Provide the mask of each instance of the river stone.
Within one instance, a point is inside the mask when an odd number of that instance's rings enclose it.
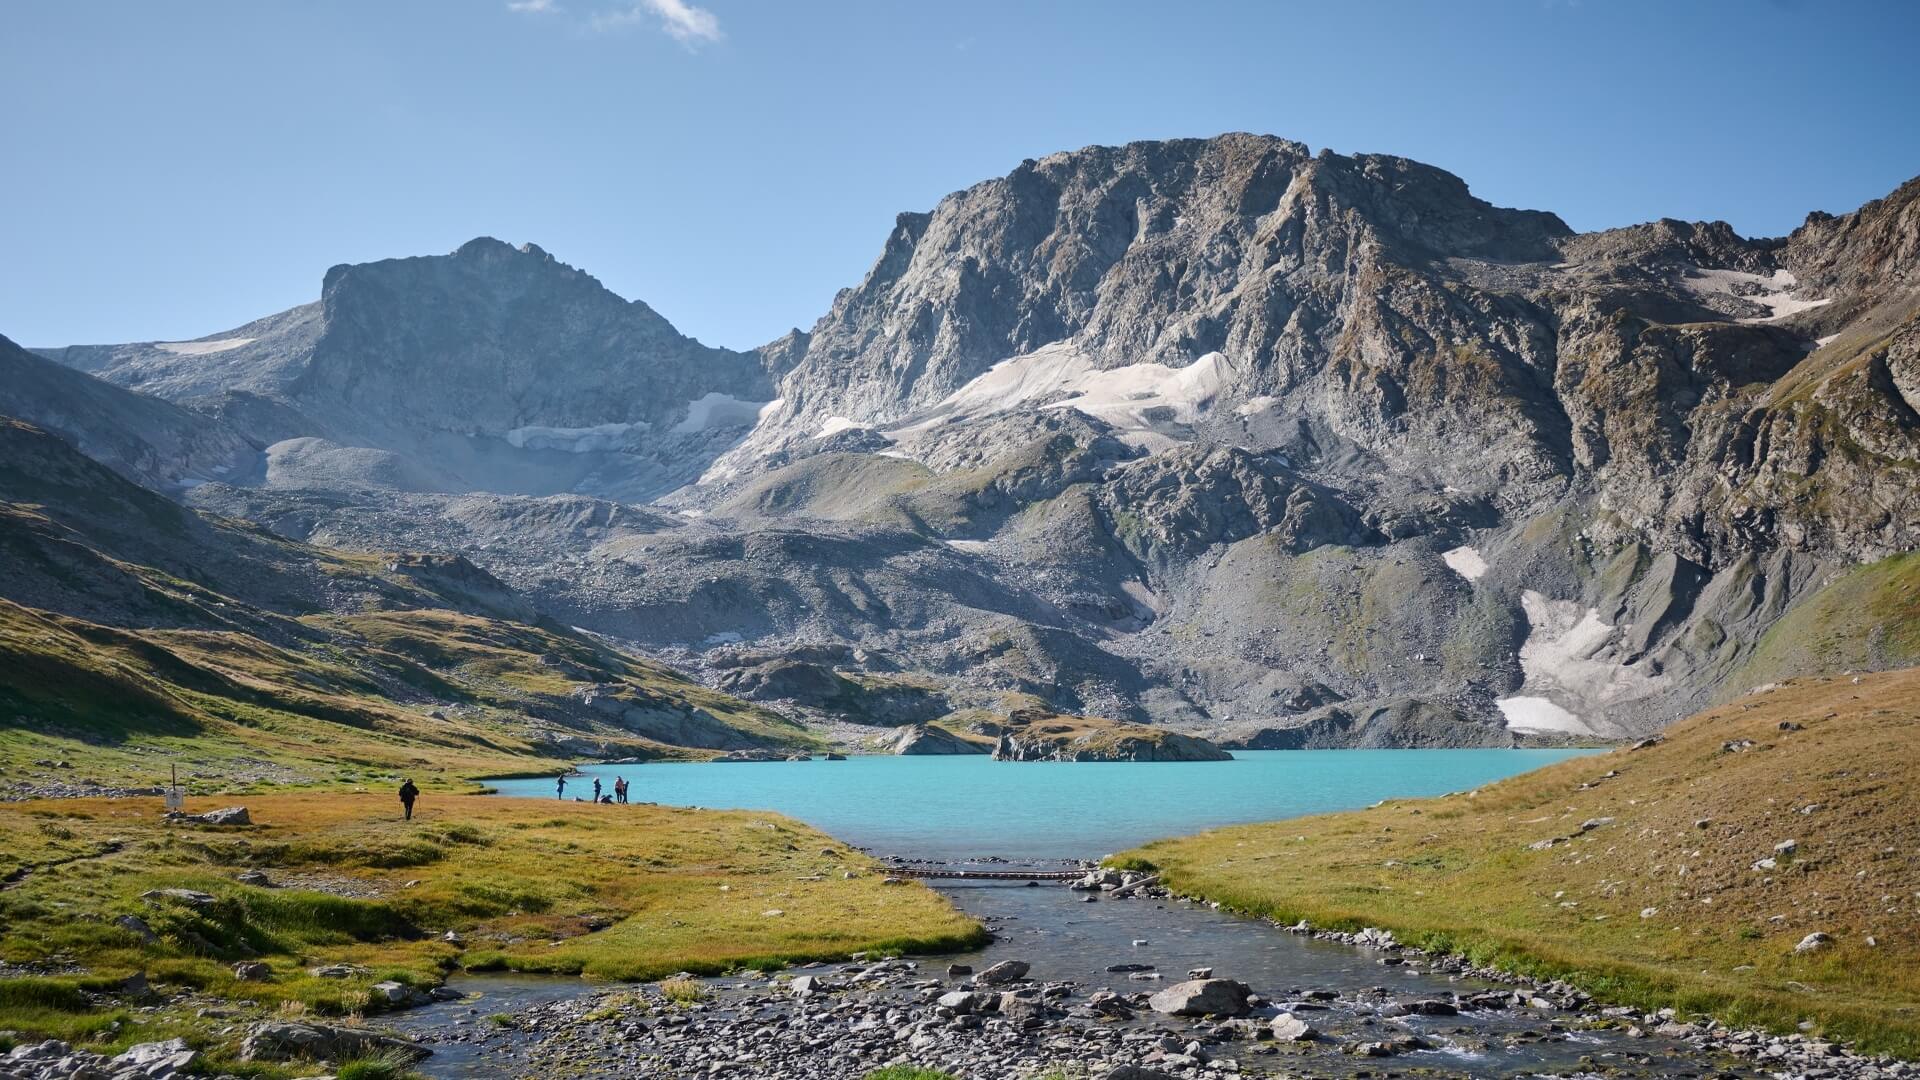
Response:
[[[1251,991],[1245,984],[1232,980],[1215,978],[1190,980],[1174,984],[1153,994],[1149,1000],[1149,1007],[1158,1013],[1187,1016],[1215,1015],[1231,1017],[1245,1015],[1248,1010],[1247,999]]]
[[[970,991],[951,991],[940,996],[935,1003],[940,1006],[962,1014],[978,1011],[988,1002],[994,1000],[993,995]]]
[[[1027,962],[1016,960],[1007,960],[995,964],[973,976],[973,981],[979,985],[994,986],[1010,984],[1025,978],[1031,968]]]
[[[380,1055],[416,1063],[431,1052],[413,1043],[372,1029],[282,1021],[269,1021],[255,1026],[242,1042],[240,1057],[242,1061],[286,1061],[300,1059],[335,1061]]]
[[[1392,932],[1374,927],[1367,927],[1354,936],[1353,943],[1360,946],[1386,950],[1397,949],[1399,945]]]
[[[1307,1041],[1315,1038],[1315,1031],[1308,1023],[1289,1013],[1281,1013],[1273,1018],[1270,1027],[1273,1038],[1278,1041]]]
[[[1136,1065],[1120,1065],[1100,1074],[1100,1080],[1179,1080],[1173,1074],[1159,1070]]]

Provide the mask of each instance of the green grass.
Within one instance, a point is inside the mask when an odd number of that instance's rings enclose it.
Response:
[[[389,1056],[359,1059],[342,1064],[335,1073],[336,1080],[408,1080],[416,1075],[405,1058]]]
[[[1484,788],[1437,799],[1396,801],[1365,811],[1227,829],[1146,845],[1115,860],[1125,867],[1161,870],[1171,887],[1253,915],[1335,929],[1383,926],[1408,941],[1528,975],[1570,979],[1605,1001],[1713,1014],[1731,1023],[1794,1031],[1806,1020],[1817,1034],[1908,1057],[1920,1056],[1920,860],[1914,860],[1912,824],[1920,804],[1920,669],[1860,677],[1797,681],[1677,724],[1656,747],[1574,760]],[[1769,871],[1752,868],[1786,837],[1798,840],[1798,854]],[[1836,939],[1829,950],[1800,955],[1794,944],[1817,929]],[[1530,845],[1556,836],[1573,838],[1542,851]],[[1600,817],[1613,822],[1582,833],[1581,823]]]
[[[682,1005],[695,1004],[705,999],[705,988],[698,980],[682,977],[676,977],[661,981],[659,987],[662,994],[668,1001]]]
[[[844,958],[854,952],[946,951],[982,945],[984,930],[922,885],[884,886],[884,874],[861,855],[808,828],[775,815],[641,806],[571,806],[563,817],[540,801],[428,794],[412,822],[402,822],[385,795],[302,793],[248,797],[256,827],[214,830],[164,826],[156,799],[84,800],[0,805],[0,876],[23,870],[17,884],[0,892],[0,961],[15,964],[78,964],[87,976],[0,980],[0,1029],[69,1040],[103,1052],[175,1033],[205,1040],[212,1061],[232,1062],[238,1036],[217,1033],[234,1021],[199,1021],[185,1007],[138,1014],[140,1002],[117,993],[124,978],[140,971],[166,995],[186,991],[238,1003],[245,1016],[362,1014],[378,1009],[369,986],[383,979],[432,988],[456,970],[513,969],[639,981]],[[142,898],[150,889],[198,889],[216,898],[209,906]],[[265,962],[273,975],[268,982],[239,982],[231,969],[240,960]],[[237,872],[263,870],[279,889],[238,884]],[[320,978],[311,969],[334,963],[357,967],[351,978]],[[124,915],[145,920],[157,943],[115,924]]]
[[[1871,670],[1920,664],[1920,552],[1910,552],[1852,568],[1795,605],[1771,626],[1729,684],[1737,694],[1757,685],[1803,675],[1826,674],[1841,670]]]

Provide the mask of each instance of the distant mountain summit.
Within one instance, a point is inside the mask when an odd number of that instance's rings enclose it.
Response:
[[[683,335],[643,302],[628,302],[540,249],[481,237],[446,255],[337,266],[326,272],[320,301],[198,340],[40,350],[45,355],[114,383],[212,413],[265,447],[269,486],[499,491],[538,494],[580,488],[640,499],[678,485],[675,460],[697,452],[712,431],[751,426],[773,387],[760,355],[707,347]]]

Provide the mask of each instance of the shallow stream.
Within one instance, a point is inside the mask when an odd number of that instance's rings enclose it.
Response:
[[[637,801],[782,811],[880,855],[997,868],[1005,861],[1036,866],[1098,856],[1151,839],[1225,824],[1360,807],[1383,799],[1458,791],[1569,757],[1578,750],[1430,750],[1396,751],[1243,752],[1231,763],[1015,764],[974,757],[877,757],[825,762],[597,766],[570,780],[567,796],[587,795],[592,778],[628,777]],[[1322,1009],[1301,1012],[1322,1032],[1347,1043],[1414,1033],[1436,1047],[1398,1055],[1391,1065],[1326,1052],[1297,1058],[1290,1048],[1247,1050],[1250,1073],[1277,1069],[1319,1078],[1429,1073],[1494,1077],[1593,1074],[1675,1077],[1733,1074],[1725,1061],[1703,1062],[1682,1042],[1587,1029],[1591,1017],[1548,1009],[1475,1010],[1456,1016],[1402,1016],[1397,1003],[1502,988],[1413,965],[1388,966],[1381,953],[1296,935],[1192,903],[1148,899],[1096,900],[1062,886],[941,882],[943,892],[994,930],[994,943],[972,954],[919,959],[926,978],[939,977],[951,961],[981,969],[1002,959],[1025,960],[1036,980],[1076,982],[1081,996],[1103,987],[1123,994],[1160,988],[1201,966],[1246,983],[1274,1003],[1299,1002],[1311,992],[1338,995]],[[435,1076],[470,1077],[534,1070],[531,1043],[482,1032],[489,1014],[515,1012],[589,992],[577,981],[487,976],[452,983],[480,996],[403,1015],[399,1026],[437,1047],[423,1071]],[[717,1009],[761,991],[751,983],[712,980]],[[554,798],[553,780],[499,782],[506,795]],[[1117,965],[1149,966],[1163,981],[1110,970]],[[1134,1024],[1152,1025],[1158,1019],[1145,1013]]]

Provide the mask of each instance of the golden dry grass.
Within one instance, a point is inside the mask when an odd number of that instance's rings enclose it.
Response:
[[[1672,1005],[1785,1029],[1807,1019],[1827,1034],[1910,1056],[1920,1052],[1920,700],[1920,668],[1867,676],[1797,680],[1699,715],[1672,728],[1660,745],[1573,760],[1473,791],[1435,799],[1396,801],[1370,810],[1228,829],[1148,845],[1121,858],[1162,868],[1172,886],[1247,912],[1338,927],[1382,926],[1419,941],[1524,971],[1573,977],[1601,996],[1642,1005]],[[1833,935],[1833,947],[1801,955],[1794,945],[1813,931]],[[1531,845],[1560,836],[1571,839],[1537,851]],[[1787,839],[1796,842],[1791,857],[1774,852]]]

